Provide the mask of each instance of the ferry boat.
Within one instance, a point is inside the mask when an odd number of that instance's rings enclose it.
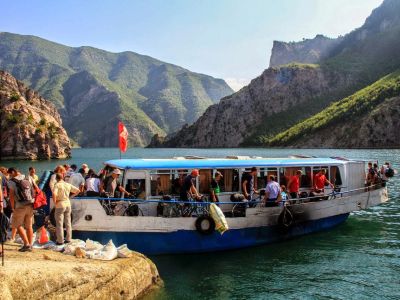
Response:
[[[167,159],[121,159],[106,161],[104,170],[109,173],[118,168],[121,172],[121,185],[135,195],[134,199],[81,197],[72,199],[73,234],[74,238],[91,239],[104,243],[111,239],[117,244],[127,244],[129,248],[149,255],[179,253],[193,253],[219,251],[248,247],[276,242],[311,233],[329,229],[340,224],[346,220],[351,212],[365,209],[388,201],[388,194],[385,184],[365,187],[366,161],[341,158],[322,158],[297,156],[286,158],[234,157],[220,158],[182,157]],[[300,187],[301,198],[286,200],[283,206],[265,207],[261,197],[252,202],[231,201],[232,195],[242,193],[241,179],[244,172],[249,172],[252,167],[257,167],[257,176],[254,176],[254,187],[262,191],[266,184],[266,177],[274,174],[279,184],[285,184],[290,176],[301,170]],[[196,179],[196,188],[202,194],[208,194],[211,180],[216,171],[222,172],[223,176],[220,182],[219,207],[225,215],[229,229],[222,234],[214,230],[213,220],[209,216],[210,201],[180,201],[177,190],[180,180],[194,169],[199,169],[199,175]],[[312,191],[314,176],[322,169],[326,170],[326,178],[335,185],[333,189],[326,185],[323,197],[309,197]]]

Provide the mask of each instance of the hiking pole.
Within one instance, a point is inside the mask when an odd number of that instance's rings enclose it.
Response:
[[[4,243],[3,238],[1,242],[2,248],[2,254],[1,252],[2,260],[2,265],[4,268],[4,254],[5,250],[4,247]]]
[[[3,208],[0,212],[0,231],[1,247],[2,253],[1,251],[2,263],[3,268],[4,266],[4,252],[5,254],[4,244],[5,238],[7,234],[7,230],[5,227],[7,226],[4,226],[5,220],[4,218],[7,217],[4,215],[4,211]]]

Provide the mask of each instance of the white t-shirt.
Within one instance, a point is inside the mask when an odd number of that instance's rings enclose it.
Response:
[[[89,178],[87,179],[86,180],[86,190],[88,191],[99,192],[100,180],[99,178]]]
[[[269,194],[269,199],[276,199],[278,196],[280,192],[280,187],[278,183],[274,181],[272,181],[268,183],[266,187],[266,192],[270,193]]]
[[[69,182],[70,184],[77,188],[80,188],[80,186],[85,185],[85,181],[81,173],[75,173],[70,177]]]

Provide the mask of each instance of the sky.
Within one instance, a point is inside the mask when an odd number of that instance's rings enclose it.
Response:
[[[261,74],[268,66],[273,41],[299,41],[305,38],[313,38],[317,34],[323,34],[329,37],[336,37],[347,33],[362,25],[372,10],[381,4],[383,0],[197,0],[65,0],[61,1],[47,0],[0,0],[1,6],[0,31],[33,35],[70,46],[91,46],[114,52],[131,51],[151,56],[160,60],[178,65],[193,71],[225,79],[230,86],[236,90]]]

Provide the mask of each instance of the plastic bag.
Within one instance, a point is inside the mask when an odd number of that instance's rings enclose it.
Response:
[[[56,248],[57,247],[56,243],[52,242],[54,241],[50,241],[45,244],[41,245],[43,249],[47,249],[52,250]]]
[[[108,260],[106,261],[112,260],[118,257],[118,253],[117,249],[111,239],[103,248],[102,250],[98,251],[93,251],[90,253],[89,254],[89,258],[93,259],[102,260]]]
[[[85,250],[87,251],[100,250],[104,248],[105,247],[101,244],[99,242],[88,239],[87,238],[86,243]]]
[[[125,244],[121,245],[121,246],[117,248],[118,257],[121,258],[128,258],[132,256],[133,252],[134,251],[132,251],[128,248],[126,244]]]
[[[85,249],[85,242],[81,240],[77,239],[78,240],[73,240],[69,243],[64,246],[64,254],[71,255],[75,255],[76,249],[77,247]]]
[[[216,204],[212,203],[210,206],[210,215],[213,219],[216,225],[215,228],[221,235],[226,231],[229,229],[226,219],[222,211]]]

